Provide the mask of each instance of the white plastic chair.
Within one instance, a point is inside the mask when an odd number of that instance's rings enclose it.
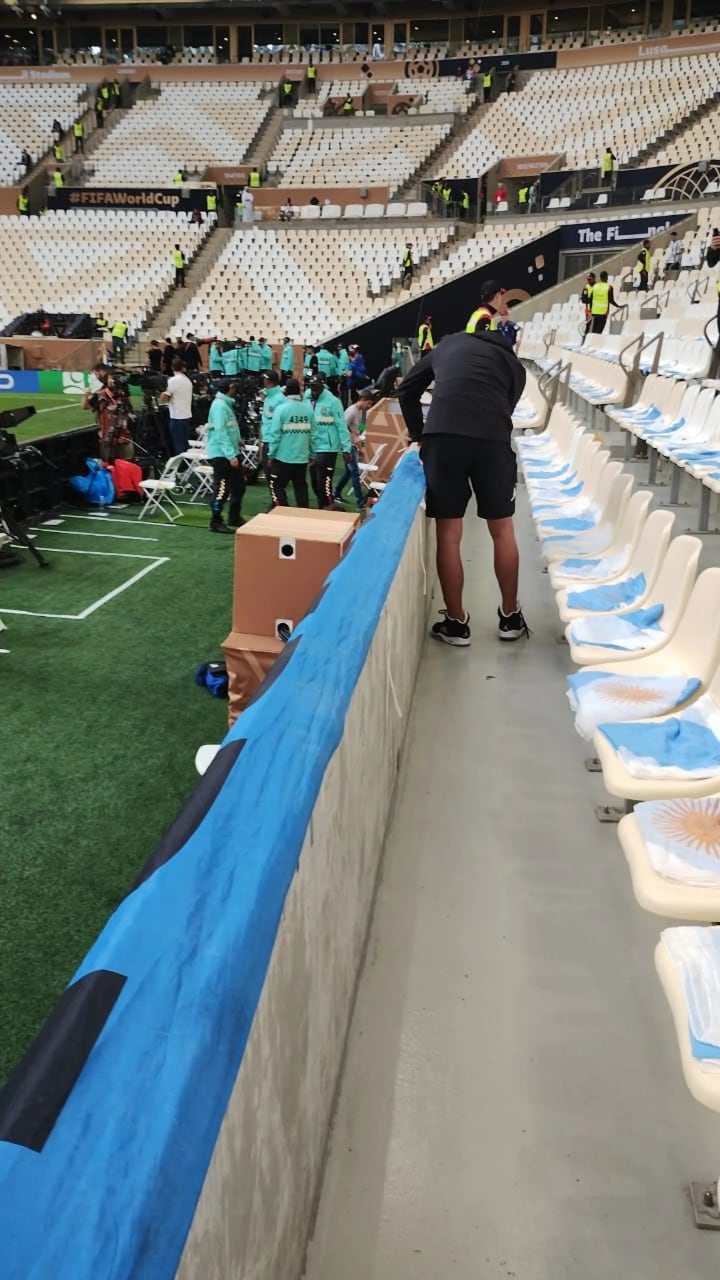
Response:
[[[158,511],[162,512],[169,521],[173,522],[182,516],[182,511],[172,498],[172,491],[179,489],[179,481],[178,470],[184,460],[182,455],[176,455],[168,460],[160,477],[156,479],[140,480],[140,486],[146,496],[146,501],[138,515],[139,520]],[[175,515],[165,508],[170,507]]]

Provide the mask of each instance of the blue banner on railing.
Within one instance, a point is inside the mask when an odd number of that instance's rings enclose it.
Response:
[[[39,389],[39,374],[37,370],[21,371],[0,369],[0,392],[38,393]]]
[[[0,1094],[0,1230],[3,1280],[173,1280],[258,1006],[284,905],[327,765],[342,739],[348,706],[364,665],[424,491],[424,474],[416,453],[402,459],[382,499],[329,579],[316,605],[301,622],[272,671],[157,848],[134,889],[114,913],[23,1062]]]

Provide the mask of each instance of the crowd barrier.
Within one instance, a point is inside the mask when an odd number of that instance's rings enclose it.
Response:
[[[431,592],[431,575],[422,468],[414,452],[403,458],[382,498],[264,683],[151,858],[134,889],[115,912],[27,1055],[0,1095],[0,1226],[3,1242],[3,1280],[227,1280],[231,1276],[292,1280],[300,1275],[320,1182],[325,1148]]]

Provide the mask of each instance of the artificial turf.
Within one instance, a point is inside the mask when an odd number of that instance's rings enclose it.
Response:
[[[77,394],[49,393],[24,394],[17,392],[0,392],[0,412],[31,405],[35,407],[36,415],[12,429],[19,443],[25,443],[41,437],[84,426],[92,426],[94,419],[93,414],[81,408],[81,397]]]
[[[196,782],[194,758],[198,745],[220,741],[226,730],[227,707],[193,682],[198,664],[222,657],[220,644],[230,629],[233,539],[208,533],[208,506],[185,507],[182,520],[172,527],[162,516],[138,523],[137,508],[110,509],[107,516],[89,519],[75,509],[61,510],[62,525],[34,525],[37,546],[57,548],[45,553],[51,568],[40,570],[25,551],[20,566],[0,572],[0,615],[8,629],[0,633],[0,677],[3,689],[0,804],[0,1082],[13,1069],[107,919],[129,889],[151,851]],[[80,621],[5,613],[9,608],[76,615],[135,574],[144,563],[130,555],[166,556],[168,560]],[[248,517],[268,508],[268,489],[262,484],[248,488],[243,510]],[[69,555],[70,548],[101,554]]]

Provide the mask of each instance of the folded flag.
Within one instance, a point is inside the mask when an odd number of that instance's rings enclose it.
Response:
[[[631,605],[645,593],[647,586],[645,575],[642,573],[615,583],[593,587],[581,591],[567,592],[567,608],[596,612],[611,612]]]
[[[688,679],[683,673],[671,673],[665,676],[622,675],[592,669],[568,676],[568,699],[574,712],[576,730],[585,740],[590,740],[598,726],[612,717],[619,722],[642,720],[669,713],[685,703],[699,691],[702,682],[696,678]]]
[[[668,880],[687,885],[720,889],[720,798],[715,796],[696,799],[677,799],[662,801],[643,802],[635,806],[634,816],[643,840],[648,859],[656,873]]]
[[[692,1054],[695,1059],[715,1061],[720,1057],[720,929],[694,926],[682,926],[663,930],[661,937],[674,965],[682,987],[688,1014],[688,1029]]]
[[[579,618],[570,623],[568,635],[571,644],[610,648],[625,651],[641,651],[656,644],[663,634],[659,621],[663,613],[663,604],[659,604],[643,609],[639,609],[620,616],[606,616]]]
[[[640,724],[603,723],[597,727],[616,750],[625,767],[632,777],[648,779],[710,779],[720,772],[720,712],[707,694],[676,715],[660,722]]]

